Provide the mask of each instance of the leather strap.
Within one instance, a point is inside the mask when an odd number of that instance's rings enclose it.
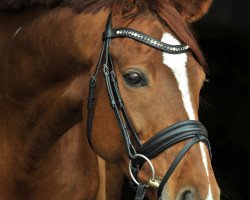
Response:
[[[207,146],[211,155],[210,149],[210,145],[207,136],[207,131],[205,127],[198,121],[190,120],[185,120],[187,121],[182,121],[175,124],[161,131],[151,138],[146,142],[139,148],[138,153],[144,155],[148,158],[151,159],[155,157],[161,153],[168,148],[175,144],[188,139],[191,139],[183,148],[177,156],[173,163],[171,165],[169,169],[163,179],[158,190],[159,195],[161,195],[162,190],[164,186],[182,158],[185,154],[195,143],[200,141],[204,142]],[[139,171],[143,165],[146,160],[138,158],[133,160],[132,167],[134,176],[136,177]]]
[[[118,108],[121,110],[122,114],[126,124],[127,124],[128,128],[130,132],[133,136],[136,142],[138,147],[141,147],[142,145],[142,144],[139,138],[130,121],[126,111],[125,106],[121,97],[118,86],[116,75],[112,68],[112,71],[110,73],[111,79],[111,83],[113,87],[114,93],[116,100]],[[112,66],[113,69],[113,64],[111,64]]]
[[[88,101],[88,109],[87,126],[87,136],[89,144],[93,150],[92,141],[92,133],[93,115],[94,104],[95,98],[95,91],[96,81],[95,77],[91,77],[89,84],[89,88]]]
[[[162,180],[157,190],[157,198],[160,199],[161,195],[165,185],[169,179],[175,169],[179,163],[182,159],[183,157],[192,146],[196,143],[202,140],[201,139],[201,138],[197,136],[196,136],[185,145],[176,157],[174,161],[172,163]]]
[[[95,95],[95,91],[97,76],[100,69],[100,66],[102,61],[105,48],[105,41],[102,46],[102,50],[101,50],[100,54],[96,67],[95,71],[89,82],[89,86],[88,101],[88,108],[87,125],[87,136],[89,144],[94,151],[92,144],[92,133],[93,117],[94,107]]]
[[[130,38],[157,49],[170,54],[178,54],[186,52],[190,49],[189,48],[187,45],[180,44],[182,45],[172,45],[164,43],[159,40],[152,37],[136,30],[127,28],[117,28],[119,29],[106,30],[103,34],[103,40],[114,38],[123,37]]]
[[[104,39],[103,45],[96,68],[95,72],[91,79],[89,83],[88,108],[87,129],[87,133],[88,141],[93,150],[92,141],[92,134],[93,114],[95,97],[95,88],[97,76],[103,62],[103,70],[106,86],[110,100],[110,104],[115,114],[118,124],[120,131],[122,135],[125,146],[126,151],[129,158],[131,159],[135,158],[133,156],[135,153],[135,149],[132,144],[129,133],[131,133],[134,137],[138,147],[140,147],[141,143],[137,134],[133,128],[127,115],[122,99],[120,95],[112,61],[109,52],[109,45],[111,38]],[[109,15],[108,20],[106,27],[107,31],[111,30],[111,15]]]
[[[145,196],[146,190],[148,187],[146,184],[140,183],[137,188],[136,192],[136,196],[135,196],[134,200],[143,200]]]
[[[173,145],[187,139],[192,138],[196,135],[200,135],[202,137],[207,138],[207,131],[205,127],[198,121],[192,120],[185,120],[187,121],[182,121],[175,124],[161,131],[151,138],[146,142],[138,149],[138,153],[144,155],[150,159],[155,157],[162,152]],[[210,148],[209,144],[208,147]]]

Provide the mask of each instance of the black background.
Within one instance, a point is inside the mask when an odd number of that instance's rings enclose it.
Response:
[[[209,74],[207,77],[210,81],[205,83],[204,87],[201,92],[200,115],[200,119],[205,125],[209,132],[209,138],[211,143],[213,156],[212,162],[215,174],[219,185],[221,189],[221,200],[250,200],[250,117],[249,113],[250,109],[250,50],[250,0],[215,0],[207,15],[197,22],[192,27],[202,49],[209,66]],[[128,193],[128,186],[126,181],[123,199],[131,199],[131,189]]]
[[[201,20],[195,24],[193,28],[196,34],[209,66],[209,77],[210,82],[206,83],[201,93],[200,118],[208,129],[210,138],[212,145],[213,158],[212,162],[217,179],[222,192],[221,199],[247,200],[250,199],[250,113],[250,70],[249,66],[250,60],[250,0],[243,1],[237,0],[215,0],[208,14]]]

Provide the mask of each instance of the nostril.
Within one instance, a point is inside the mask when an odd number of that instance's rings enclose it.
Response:
[[[183,192],[182,197],[181,195],[181,200],[192,200],[193,199],[193,195],[191,191],[188,190],[188,191]]]

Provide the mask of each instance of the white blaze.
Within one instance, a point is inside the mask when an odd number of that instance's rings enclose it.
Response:
[[[185,53],[177,54],[173,54],[163,53],[163,63],[169,67],[172,71],[173,72],[178,83],[179,90],[181,91],[183,103],[186,111],[190,120],[195,120],[195,117],[191,101],[189,90],[188,80],[187,73],[186,65],[187,61],[187,54]],[[180,45],[180,42],[171,35],[168,33],[164,33],[162,38],[162,42],[167,43],[173,45]]]
[[[176,54],[170,54],[163,52],[163,63],[172,70],[173,73],[177,81],[179,89],[181,93],[183,104],[188,116],[190,120],[195,120],[196,118],[194,112],[190,95],[189,88],[188,78],[186,65],[187,61],[187,55],[186,53]],[[204,145],[201,141],[199,144],[203,163],[208,179],[208,194],[206,200],[213,200],[209,178],[208,165],[207,158]],[[164,33],[161,40],[162,42],[173,45],[180,45],[180,42],[170,34],[168,33]],[[168,199],[165,195],[164,193],[162,196],[162,200]]]
[[[209,177],[208,164],[208,162],[205,149],[206,147],[204,143],[202,142],[199,143],[202,157],[203,164],[204,164],[207,176],[208,177]],[[208,178],[209,185],[208,192],[208,194],[206,200],[213,200],[211,189],[210,183]]]

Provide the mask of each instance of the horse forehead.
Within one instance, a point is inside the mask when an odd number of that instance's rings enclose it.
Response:
[[[119,63],[125,61],[126,63],[132,60],[135,62],[143,62],[147,63],[149,61],[158,61],[162,63],[162,51],[158,50],[143,43],[138,41],[136,41],[130,38],[116,38],[112,40],[110,48],[111,53],[113,58],[118,59]],[[156,39],[161,40],[163,32],[163,30],[157,31],[152,30],[152,28],[147,30],[148,31],[142,30],[141,30],[137,27],[134,28],[131,29],[133,29],[141,32]]]
[[[160,51],[153,48],[141,42],[133,40],[134,39],[128,38],[115,38],[117,39],[113,39],[112,44],[110,48],[112,55],[113,53],[116,58],[126,58],[124,59],[132,58],[136,60],[141,57],[147,60],[149,55],[152,55],[156,53],[157,52],[159,53]]]
[[[129,28],[130,28],[143,32],[145,34],[149,35],[158,39],[161,39],[162,33],[168,30],[167,29],[159,20],[147,20],[147,19],[145,20],[136,22],[131,24]]]
[[[158,18],[153,15],[150,14],[148,15],[143,14],[145,15],[140,14],[142,15],[138,15],[132,19],[126,20],[121,20],[121,22],[118,18],[114,23],[114,28],[121,28],[121,27],[125,28],[129,28],[134,29],[138,31],[140,31],[146,34],[153,34],[150,36],[154,36],[159,35],[167,28]]]

